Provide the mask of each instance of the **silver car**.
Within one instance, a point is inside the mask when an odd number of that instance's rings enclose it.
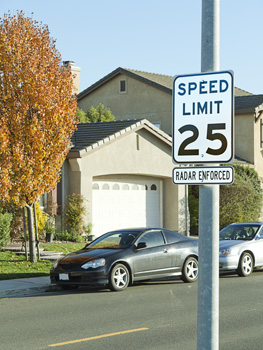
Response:
[[[250,222],[246,223],[239,223],[231,224],[219,232],[219,267],[220,271],[235,270],[239,276],[247,277],[252,273],[254,268],[263,267],[263,223],[257,222]]]

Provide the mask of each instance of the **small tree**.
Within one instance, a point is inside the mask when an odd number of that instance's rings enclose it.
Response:
[[[83,123],[87,122],[87,118],[86,114],[83,110],[78,107],[77,108],[76,113],[77,119],[78,117],[79,122]]]
[[[4,248],[9,243],[10,239],[10,235],[12,219],[12,214],[10,213],[6,213],[0,212],[0,249]]]
[[[86,122],[98,122],[113,121],[115,118],[109,108],[105,108],[103,104],[101,103],[99,103],[99,104],[95,109],[92,105],[87,112],[86,117]]]
[[[84,215],[86,211],[84,204],[84,198],[82,195],[78,194],[73,194],[69,196],[68,195],[65,211],[65,222],[68,230],[71,234],[72,236],[75,235],[79,236],[80,235],[85,231],[83,230],[84,224]]]
[[[30,246],[30,262],[37,262],[36,256],[32,209],[33,203],[45,192],[49,192],[54,188],[60,177],[61,168],[70,146],[70,138],[75,129],[77,121],[76,112],[76,99],[72,97],[73,78],[70,71],[63,66],[60,55],[55,47],[55,41],[50,38],[48,27],[24,16],[23,12],[18,12],[15,16],[5,15],[0,21],[0,163],[0,199],[14,202],[18,206],[27,208]]]

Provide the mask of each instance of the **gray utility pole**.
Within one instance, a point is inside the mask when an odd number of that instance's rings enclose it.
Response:
[[[218,350],[219,330],[219,185],[201,185],[199,188],[199,266],[198,289],[198,304],[197,327],[197,350]],[[202,0],[202,37],[201,70],[203,72],[219,71],[219,0]]]

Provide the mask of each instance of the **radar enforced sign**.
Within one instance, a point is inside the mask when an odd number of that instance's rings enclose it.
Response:
[[[177,163],[199,164],[210,163],[228,163],[232,162],[234,153],[233,148],[233,133],[234,93],[233,72],[228,71],[216,72],[188,75],[175,76],[173,83],[173,160]]]
[[[199,166],[197,167],[179,167],[173,169],[173,183],[177,185],[180,184],[204,185],[207,184],[217,184],[226,185],[234,183],[234,171],[233,167],[229,166],[215,167],[205,167]]]

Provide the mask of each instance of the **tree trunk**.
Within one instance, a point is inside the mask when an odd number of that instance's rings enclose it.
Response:
[[[27,213],[28,224],[29,242],[30,261],[31,262],[36,263],[37,261],[36,249],[35,242],[35,236],[33,220],[33,214],[32,205],[26,205]]]

